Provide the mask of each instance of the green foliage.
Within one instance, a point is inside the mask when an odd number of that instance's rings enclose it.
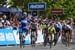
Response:
[[[4,4],[5,2],[5,0],[0,0],[0,4]]]
[[[40,11],[39,14],[44,16],[44,15],[49,17],[50,18],[52,16],[51,11],[51,9],[55,8],[56,9],[63,9],[64,10],[64,14],[56,15],[60,17],[58,18],[62,18],[63,15],[63,18],[67,18],[70,17],[75,18],[75,0],[12,0],[11,3],[14,7],[19,7],[23,8],[24,11],[28,11],[28,3],[31,2],[46,2],[46,10],[44,11]],[[0,0],[0,3],[3,3],[4,0]]]

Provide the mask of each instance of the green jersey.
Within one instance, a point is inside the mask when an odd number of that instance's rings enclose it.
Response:
[[[55,33],[56,33],[55,28],[56,27],[50,27],[49,26],[48,31],[50,34]]]
[[[46,29],[47,27],[47,25],[45,24],[43,24],[41,25],[42,29]]]

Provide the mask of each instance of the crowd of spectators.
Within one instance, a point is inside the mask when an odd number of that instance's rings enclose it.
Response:
[[[22,20],[25,20],[26,23],[26,21],[30,22],[34,20],[37,22],[43,23],[44,20],[46,24],[47,23],[50,23],[52,21],[55,21],[51,19],[46,18],[44,19],[43,20],[42,16],[37,17],[35,18],[31,16],[21,16],[20,18],[15,15],[11,16],[8,20],[7,18],[9,17],[5,15],[1,15],[3,16],[0,16],[0,28],[18,28],[21,21],[22,23]],[[59,22],[65,21],[63,20],[59,20]],[[73,22],[73,18],[71,21]],[[69,21],[68,19],[67,22]],[[49,22],[49,21],[50,21],[50,22]]]
[[[0,18],[0,28],[11,28],[18,27],[19,22],[18,21],[16,16],[11,17],[8,19],[7,20],[8,16],[4,15],[3,14]]]

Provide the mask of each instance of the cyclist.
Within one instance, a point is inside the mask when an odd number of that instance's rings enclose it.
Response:
[[[42,32],[44,35],[44,43],[43,43],[45,47],[48,41],[48,27],[46,23],[43,23],[42,26],[42,30],[43,28]]]
[[[29,21],[28,16],[23,16],[23,17],[20,21],[21,23],[22,33],[25,38],[23,39],[25,39],[28,34],[29,30],[28,26],[29,28],[30,19]]]
[[[55,41],[54,46],[55,46],[59,38],[62,28],[61,23],[59,21],[55,21],[54,27],[55,27],[56,32],[54,40],[54,43]]]
[[[37,39],[37,25],[35,21],[32,21],[30,28],[31,30],[31,42],[32,48],[34,46],[35,48],[35,43]]]
[[[50,23],[50,26],[48,28],[48,35],[50,47],[51,49],[52,43],[54,40],[54,35],[56,32],[54,25],[54,23]]]
[[[21,23],[19,22],[18,32],[19,34],[20,46],[21,49],[23,47],[24,49],[25,38],[22,32]]]
[[[66,46],[69,46],[70,43],[72,38],[72,27],[71,27],[69,22],[65,24],[63,24],[62,29],[63,32],[62,37],[65,38],[61,41],[64,43],[65,43]],[[65,42],[63,42],[64,40]]]

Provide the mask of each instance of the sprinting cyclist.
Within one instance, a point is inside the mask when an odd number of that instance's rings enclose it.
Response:
[[[51,25],[48,27],[48,35],[50,47],[50,49],[54,41],[54,37],[56,33],[55,26],[54,28],[54,23],[53,22],[49,24]]]

